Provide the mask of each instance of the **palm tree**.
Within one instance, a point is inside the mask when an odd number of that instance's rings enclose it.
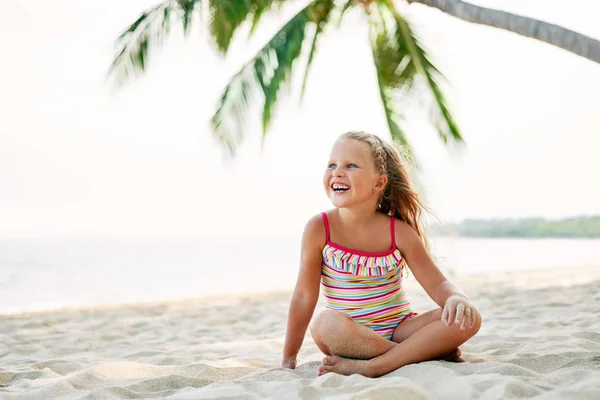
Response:
[[[393,0],[311,0],[282,27],[231,79],[222,92],[220,103],[211,121],[214,136],[233,154],[244,137],[244,123],[250,106],[261,102],[263,138],[267,132],[282,86],[289,83],[304,45],[310,46],[305,66],[301,95],[303,95],[311,65],[316,52],[318,41],[327,26],[339,24],[350,8],[361,7],[368,22],[373,61],[375,65],[379,92],[392,139],[403,144],[410,153],[411,149],[402,127],[402,119],[406,104],[412,97],[426,95],[430,100],[431,120],[443,142],[462,143],[462,138],[459,129],[450,112],[440,84],[444,78],[433,62],[407,20],[399,11]],[[160,4],[146,11],[120,35],[117,41],[118,49],[110,70],[120,83],[146,70],[149,51],[169,33],[173,20],[180,20],[185,35],[189,33],[194,13],[209,13],[208,27],[214,46],[219,53],[225,54],[237,29],[248,20],[251,24],[251,34],[265,13],[292,1],[287,0],[164,0]],[[599,62],[600,42],[550,24],[472,5],[456,0],[408,0],[409,3],[423,3],[469,21],[491,25],[544,40],[544,31],[559,32],[551,36],[549,42]],[[572,39],[566,43],[559,38],[568,36]],[[532,34],[532,21],[536,24]]]

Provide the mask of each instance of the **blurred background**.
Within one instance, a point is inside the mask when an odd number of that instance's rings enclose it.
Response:
[[[38,1],[5,3],[0,18],[0,41],[4,54],[0,79],[0,314],[37,310],[293,289],[297,272],[301,231],[308,218],[331,207],[320,182],[334,138],[347,130],[364,130],[390,139],[369,42],[369,28],[360,5],[348,11],[339,28],[331,25],[320,39],[302,102],[299,97],[303,71],[293,75],[291,89],[281,93],[263,145],[260,118],[249,119],[243,129],[245,138],[232,157],[213,136],[210,122],[229,79],[307,2],[289,1],[280,10],[265,14],[255,33],[248,39],[249,25],[240,28],[224,57],[215,51],[205,26],[196,21],[186,38],[177,24],[160,50],[152,53],[144,74],[118,87],[108,72],[115,55],[115,40],[145,10],[158,4],[150,0],[88,2],[61,0],[51,3]],[[598,100],[600,89],[600,64],[553,46],[498,29],[467,23],[431,7],[397,2],[446,78],[444,92],[466,145],[445,145],[418,106],[410,111],[401,125],[421,166],[417,178],[422,195],[437,217],[431,223],[456,224],[451,230],[437,229],[432,238],[434,254],[442,269],[453,276],[600,264],[600,235],[577,228],[582,217],[600,216]],[[598,7],[592,1],[573,0],[567,12],[563,1],[479,1],[470,2],[547,21],[599,40]],[[459,230],[465,220],[518,219],[577,218],[568,233],[550,228],[501,230],[491,222],[476,233]]]

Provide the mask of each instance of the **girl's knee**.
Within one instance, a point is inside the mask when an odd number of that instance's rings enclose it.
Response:
[[[472,326],[468,326],[461,330],[461,323],[454,323],[448,328],[458,331],[461,335],[465,336],[467,340],[477,334],[481,326],[482,322],[482,318],[480,313],[475,308],[474,312],[475,314],[473,316],[475,320]]]
[[[470,336],[474,336],[479,330],[481,326],[482,322],[482,318],[481,315],[478,310],[474,309],[474,314],[475,322],[471,328],[470,326],[467,330],[470,335]]]
[[[348,318],[348,316],[342,312],[328,309],[322,311],[314,317],[310,324],[310,331],[313,339],[320,338],[338,328],[344,319]]]
[[[322,311],[314,317],[309,326],[311,336],[319,349],[326,355],[332,355],[331,351],[328,344],[331,340],[332,336],[338,334],[337,330],[343,326],[343,319],[348,318],[348,316],[341,312],[327,309]]]
[[[343,334],[347,327],[347,322],[352,320],[349,316],[343,312],[327,309],[321,312],[315,317],[313,319],[310,325],[310,329],[311,335],[315,341],[323,343],[325,341],[329,338],[339,336]]]
[[[475,335],[479,330],[482,324],[482,317],[478,310],[475,309],[475,323],[473,327],[471,328],[472,334],[473,335]]]

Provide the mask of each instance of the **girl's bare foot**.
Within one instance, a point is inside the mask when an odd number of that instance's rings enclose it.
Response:
[[[358,374],[366,376],[369,376],[368,372],[369,360],[359,360],[349,359],[338,356],[327,356],[322,359],[321,365],[318,368],[318,375],[320,376],[326,373],[331,372],[349,376],[349,375]]]
[[[338,356],[327,356],[322,359],[321,365],[318,368],[318,375],[320,376],[326,373],[331,372],[349,376],[349,375],[358,374],[370,377],[369,360],[358,360],[345,358]],[[444,356],[440,356],[437,360],[444,360],[444,361],[461,363],[466,361],[461,357],[462,353],[458,348]]]

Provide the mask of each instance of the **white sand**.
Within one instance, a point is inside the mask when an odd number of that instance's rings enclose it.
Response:
[[[468,399],[472,398],[495,399],[525,398],[554,399],[600,399],[600,268],[577,269],[470,278],[457,280],[483,314],[484,322],[479,334],[461,347],[468,363],[460,364],[435,361],[406,366],[381,378],[371,379],[356,375],[348,377],[333,374],[317,377],[316,370],[322,355],[308,336],[301,351],[297,370],[287,370],[279,367],[283,341],[289,294],[274,294],[226,300],[219,299],[105,309],[57,312],[6,317],[0,318],[0,399],[37,399],[56,398],[81,399],[137,398],[210,399],[216,398],[337,399]],[[409,279],[407,290],[417,311],[424,311],[433,306],[431,300]]]

